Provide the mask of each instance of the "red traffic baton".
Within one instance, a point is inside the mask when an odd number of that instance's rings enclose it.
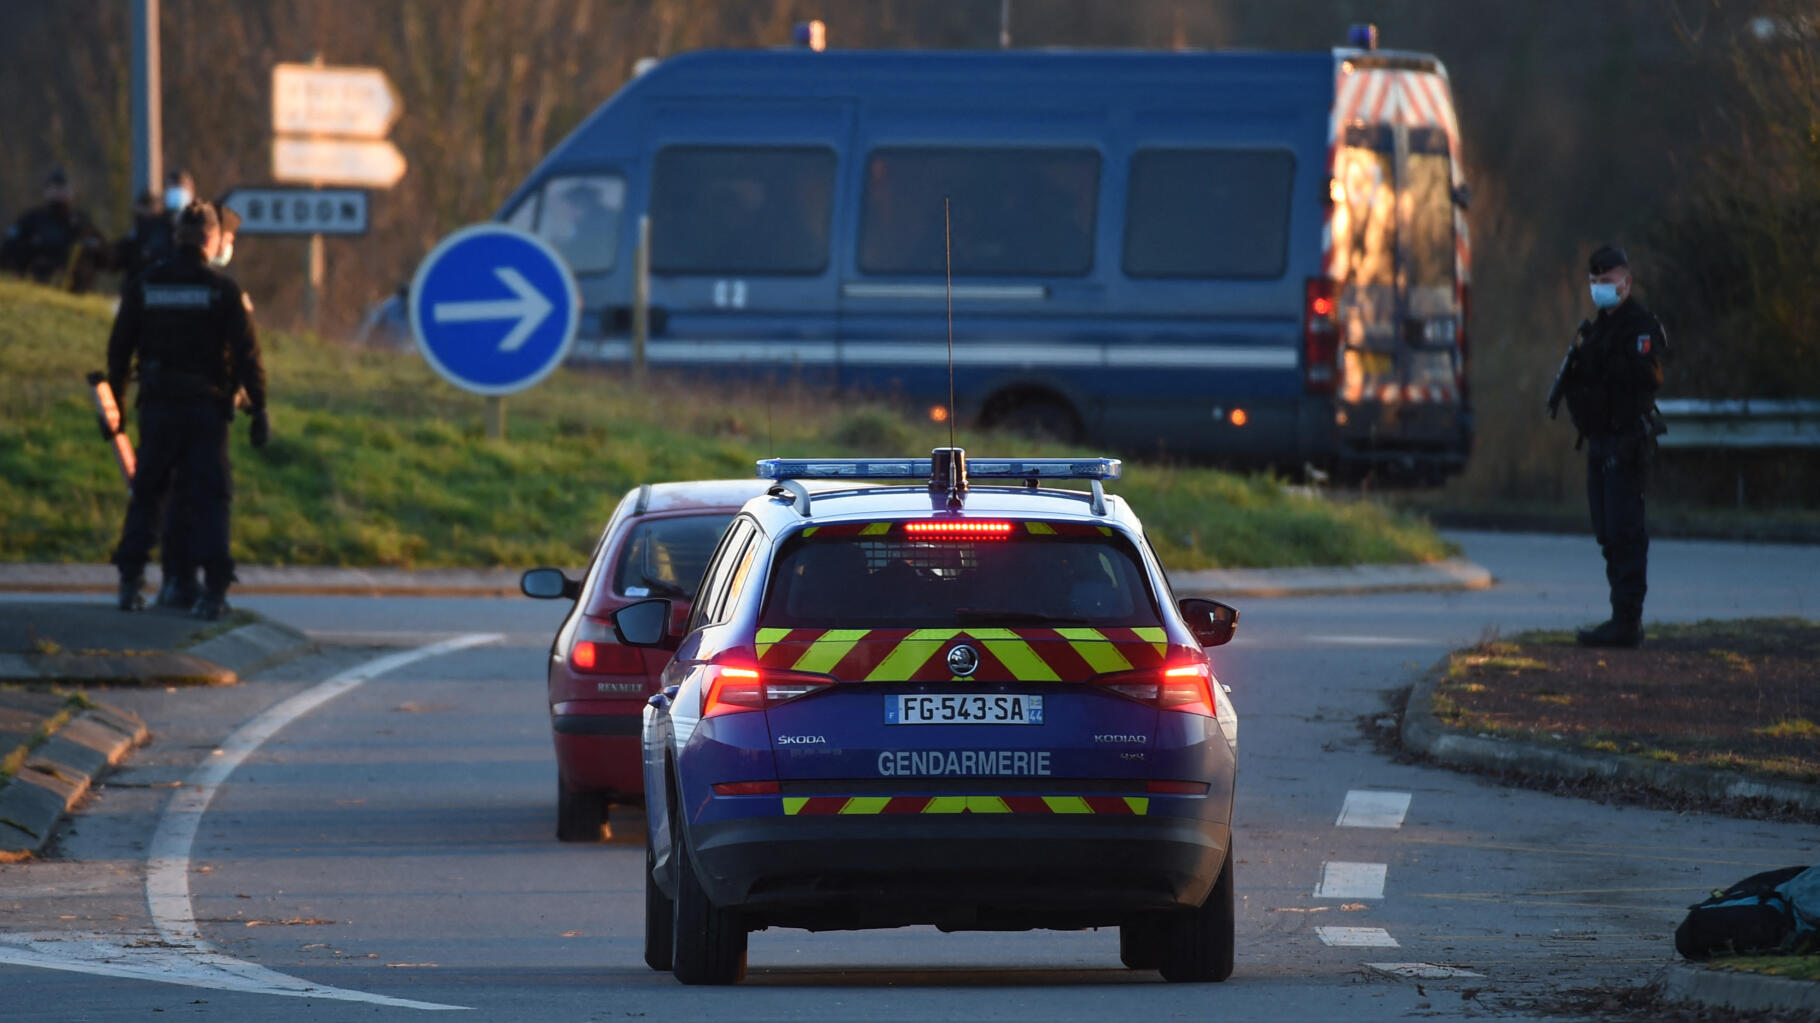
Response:
[[[123,418],[114,393],[103,372],[89,372],[86,378],[91,387],[98,418],[98,422],[103,438],[113,446],[117,461],[124,480],[130,488],[136,469],[136,458],[132,442],[122,428]]]

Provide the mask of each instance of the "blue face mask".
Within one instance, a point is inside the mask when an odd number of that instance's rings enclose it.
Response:
[[[167,211],[174,212],[181,210],[189,204],[192,198],[192,194],[189,189],[178,186],[166,188],[164,196],[164,203]]]
[[[1600,309],[1609,309],[1618,305],[1620,300],[1616,283],[1605,283],[1595,282],[1590,285],[1590,292],[1593,303]]]

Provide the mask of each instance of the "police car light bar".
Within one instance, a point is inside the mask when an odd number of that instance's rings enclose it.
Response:
[[[770,458],[757,460],[757,477],[771,480],[816,479],[929,480],[935,473],[934,458],[890,459],[847,458],[825,459],[792,459]],[[1043,458],[1008,459],[983,457],[966,459],[966,474],[972,480],[1082,480],[1109,481],[1121,478],[1122,464],[1119,459],[1107,458],[1085,459]]]

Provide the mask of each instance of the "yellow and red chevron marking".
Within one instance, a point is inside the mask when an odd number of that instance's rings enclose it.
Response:
[[[755,644],[760,667],[830,675],[841,680],[875,682],[948,681],[954,678],[946,663],[946,651],[960,641],[973,646],[980,652],[980,665],[970,680],[984,682],[1009,681],[1031,682],[1084,681],[1100,674],[1162,666],[1168,655],[1168,642],[1163,627],[1109,628],[972,628],[913,629],[757,629]]]
[[[950,796],[839,796],[783,797],[782,804],[786,815],[1005,814],[1051,814],[1147,815],[1149,797],[1121,796],[954,795]]]

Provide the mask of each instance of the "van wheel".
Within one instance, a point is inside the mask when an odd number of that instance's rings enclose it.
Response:
[[[557,804],[557,838],[564,842],[598,842],[601,837],[601,829],[606,820],[607,808],[604,795],[597,792],[572,792],[563,785],[559,776]]]
[[[673,933],[675,908],[672,899],[664,893],[655,880],[655,850],[648,830],[646,840],[644,959],[650,968],[657,971],[668,971],[672,969],[673,953]]]
[[[727,985],[739,982],[746,974],[748,933],[738,917],[713,905],[702,888],[679,823],[672,821],[673,855],[676,860],[676,888],[673,919],[672,973],[680,983],[695,985]]]
[[[1077,440],[1081,431],[1073,412],[1061,403],[1048,399],[1032,398],[1007,407],[992,416],[989,426],[1038,440],[1072,442]]]
[[[1217,982],[1226,980],[1232,974],[1234,963],[1234,868],[1230,843],[1220,877],[1204,904],[1197,909],[1174,918],[1162,932],[1164,936],[1158,967],[1165,980],[1172,982]]]
[[[1128,968],[1134,970],[1148,970],[1157,968],[1161,959],[1161,947],[1164,936],[1162,923],[1152,918],[1121,925],[1119,935],[1119,953],[1121,962]]]

